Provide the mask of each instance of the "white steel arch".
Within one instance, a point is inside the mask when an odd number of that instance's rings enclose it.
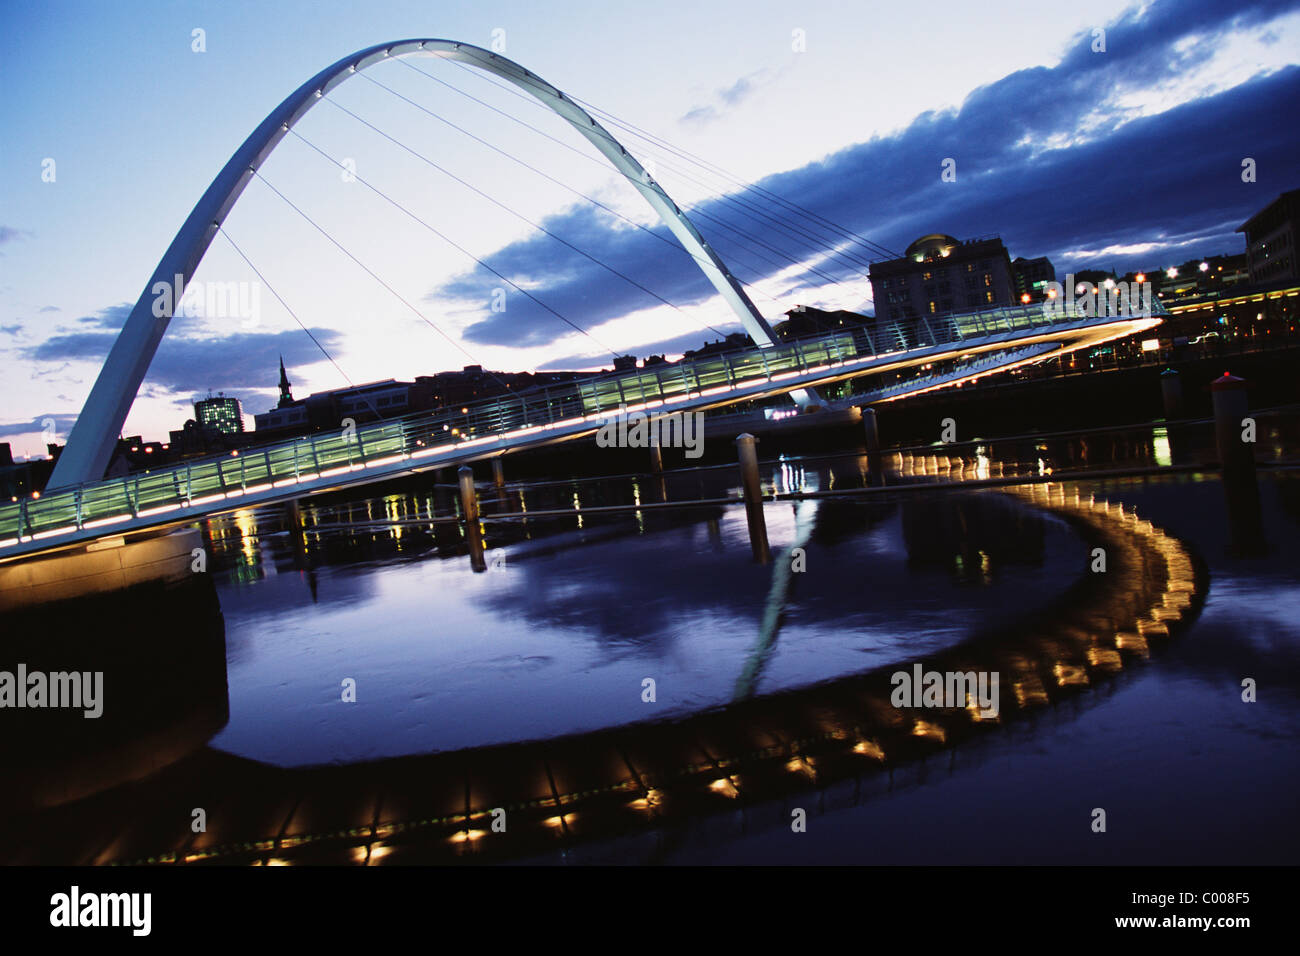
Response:
[[[220,226],[253,175],[287,132],[317,101],[356,72],[395,56],[430,55],[464,62],[505,79],[535,97],[579,131],[647,200],[737,315],[759,348],[774,344],[772,330],[733,275],[675,203],[632,155],[597,121],[555,87],[505,57],[468,44],[442,39],[412,39],[373,46],[345,57],[307,81],[279,105],[240,146],[203,195],[168,248],[125,323],[70,434],[49,481],[50,490],[102,478],[130,408],[183,291],[174,287],[178,275],[182,286],[189,281]],[[162,301],[164,315],[154,316],[157,284],[166,283],[173,293]]]

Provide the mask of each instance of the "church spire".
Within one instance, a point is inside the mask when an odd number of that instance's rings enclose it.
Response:
[[[283,407],[294,404],[294,400],[290,390],[290,383],[288,379],[282,356],[280,358],[280,379],[279,383],[280,395],[279,403],[277,407]]]

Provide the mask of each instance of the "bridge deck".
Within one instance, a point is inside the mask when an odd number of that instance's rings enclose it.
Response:
[[[131,531],[200,519],[207,515],[461,463],[585,435],[621,412],[645,411],[651,414],[699,410],[901,367],[973,353],[1007,350],[1002,361],[987,356],[971,366],[971,375],[1124,335],[1159,323],[1160,317],[1047,314],[1040,304],[866,326],[778,345],[600,376],[567,385],[544,387],[448,410],[425,413],[283,441],[231,454],[61,489],[0,508],[0,561]],[[917,387],[935,387],[934,380],[923,380]]]

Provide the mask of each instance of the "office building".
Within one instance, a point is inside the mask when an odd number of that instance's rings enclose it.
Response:
[[[216,397],[210,396],[194,402],[195,420],[200,429],[211,430],[224,435],[240,434],[244,432],[244,425],[241,405],[238,399],[220,394]]]
[[[908,246],[902,258],[872,263],[870,277],[877,321],[901,320],[945,313],[972,311],[1010,305],[1018,300],[1012,262],[1000,238],[992,237],[962,241],[945,234],[930,234],[919,238]]]
[[[1294,189],[1280,195],[1235,230],[1245,234],[1250,277],[1252,284],[1265,284],[1300,279],[1300,268],[1297,264],[1296,240],[1300,229],[1300,189]]]

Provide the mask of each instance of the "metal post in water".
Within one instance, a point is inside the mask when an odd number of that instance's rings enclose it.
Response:
[[[307,548],[301,511],[301,503],[299,499],[293,499],[285,503],[285,515],[288,521],[290,538],[293,544],[293,551],[294,567],[301,569],[306,569],[305,559]]]
[[[880,451],[880,441],[876,409],[869,407],[862,407],[861,412],[868,466],[868,478],[872,484],[883,483],[883,463]]]
[[[1248,401],[1245,380],[1225,372],[1223,376],[1215,380],[1211,384],[1215,423],[1216,444],[1225,479],[1232,478],[1249,478],[1254,476],[1253,442],[1246,440]]]
[[[458,470],[461,509],[466,526],[466,537],[469,547],[472,569],[476,572],[486,571],[486,565],[477,497],[474,484],[473,469],[463,464]]]
[[[502,458],[499,456],[492,459],[492,468],[494,484],[499,489],[505,488],[505,478]]]
[[[867,455],[877,455],[880,450],[880,443],[877,416],[875,408],[864,407],[861,411]]]
[[[1166,420],[1172,421],[1183,417],[1184,413],[1183,391],[1180,374],[1177,370],[1170,368],[1161,373],[1160,381]]]
[[[744,501],[746,506],[748,526],[753,554],[756,560],[765,565],[770,559],[770,550],[766,530],[756,448],[757,440],[752,434],[744,433],[736,438]]]
[[[470,466],[463,465],[458,468],[459,490],[463,517],[468,522],[478,521],[478,505],[474,482],[473,471]]]

